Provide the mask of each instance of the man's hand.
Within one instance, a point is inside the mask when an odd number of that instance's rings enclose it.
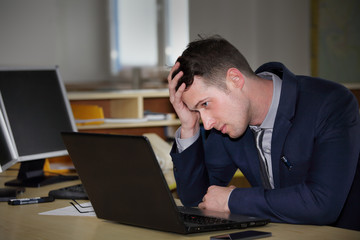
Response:
[[[172,80],[172,75],[175,70],[179,68],[180,64],[178,61],[172,68],[169,74],[167,79],[169,84],[169,93],[170,101],[181,122],[181,138],[188,138],[194,136],[199,130],[199,124],[200,116],[198,112],[192,111],[189,110],[182,100],[182,95],[185,90],[185,82],[180,86],[177,91],[175,89],[178,83],[179,79],[183,76],[183,72],[180,71]]]
[[[232,190],[236,188],[235,186],[223,187],[213,185],[209,187],[207,193],[204,195],[203,200],[198,206],[200,209],[204,209],[222,212],[227,212],[229,214],[230,210],[228,206],[228,199],[230,194]]]

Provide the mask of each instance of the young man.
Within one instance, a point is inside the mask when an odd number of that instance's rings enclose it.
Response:
[[[328,81],[310,77],[293,75],[283,64],[274,62],[265,64],[254,73],[241,53],[227,41],[219,36],[192,42],[178,59],[168,76],[170,100],[181,122],[181,126],[176,133],[176,140],[171,153],[173,160],[178,193],[183,204],[187,206],[197,206],[201,208],[269,218],[274,222],[281,222],[305,224],[328,224],[360,230],[360,189],[359,185],[360,123],[358,103],[352,93],[341,85]],[[251,188],[237,188],[228,185],[237,169],[241,170],[251,185]],[[200,119],[208,135],[200,136]]]

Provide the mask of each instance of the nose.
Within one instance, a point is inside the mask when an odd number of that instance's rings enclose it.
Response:
[[[206,129],[204,130],[209,130],[213,128],[215,124],[215,122],[213,118],[203,113],[200,113],[201,118],[203,123],[204,128]]]

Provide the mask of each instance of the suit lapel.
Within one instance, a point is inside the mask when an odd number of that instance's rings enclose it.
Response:
[[[281,187],[280,186],[280,164],[282,164],[280,160],[282,156],[282,153],[284,145],[288,132],[293,124],[287,119],[280,117],[277,121],[276,126],[280,126],[278,127],[274,128],[272,138],[271,156],[272,160],[272,164],[273,174],[274,184],[275,188]]]
[[[280,169],[281,159],[283,152],[284,144],[286,140],[288,133],[292,126],[292,120],[295,114],[295,110],[297,99],[297,82],[294,75],[285,68],[284,69],[282,79],[282,86],[279,105],[277,114],[275,120],[273,131],[272,140],[272,146],[271,151],[273,171],[274,183],[275,188],[280,187]]]
[[[278,75],[282,80],[282,86],[279,105],[275,120],[273,131],[271,149],[272,163],[274,183],[275,188],[280,188],[280,167],[284,144],[288,134],[292,126],[292,120],[294,116],[297,99],[297,81],[296,76],[287,69],[283,64],[274,62],[272,63],[268,63],[261,66],[256,70],[256,73],[267,71]],[[260,168],[258,159],[258,155],[255,144],[243,144],[244,149],[243,151],[247,160],[248,168],[244,169],[247,173],[246,175],[251,184],[254,186],[254,181],[256,181],[258,186],[262,186],[262,182],[259,174]],[[245,134],[244,143],[250,143],[250,141],[255,141],[253,134],[249,128],[248,129]]]

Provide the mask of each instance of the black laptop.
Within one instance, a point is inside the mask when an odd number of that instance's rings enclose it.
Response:
[[[187,208],[176,205],[150,143],[145,136],[136,136],[66,132],[62,136],[67,149],[98,218],[135,226],[182,234],[258,226],[266,225],[270,220],[254,217],[205,211],[195,208]]]

